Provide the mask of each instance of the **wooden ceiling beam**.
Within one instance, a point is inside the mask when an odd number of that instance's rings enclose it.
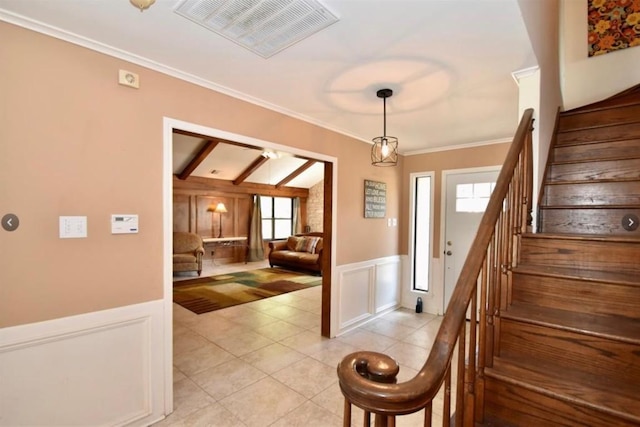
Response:
[[[307,188],[287,187],[283,187],[279,189],[272,185],[253,183],[246,183],[236,186],[230,181],[192,176],[185,180],[179,180],[174,174],[173,189],[175,194],[188,194],[200,196],[204,196],[213,194],[217,195],[232,194],[244,194],[249,195],[258,194],[266,196],[283,197],[296,197],[307,198],[309,192]]]
[[[308,169],[316,163],[316,161],[312,160],[308,160],[307,162],[302,165],[275,185],[276,188],[280,188],[285,185],[298,176]]]
[[[242,184],[250,175],[267,161],[270,159],[261,155],[253,161],[233,182],[235,186]]]
[[[219,143],[218,141],[211,140],[207,140],[206,144],[202,148],[183,170],[177,175],[179,179],[184,180],[189,177],[194,170],[200,165]]]
[[[201,134],[179,129],[174,128],[172,133],[176,134],[192,137],[204,140],[208,140],[212,137]],[[262,148],[252,145],[229,140],[221,138],[216,138],[218,142],[232,145],[250,149],[262,151]]]

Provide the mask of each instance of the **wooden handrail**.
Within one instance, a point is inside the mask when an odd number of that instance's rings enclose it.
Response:
[[[462,269],[433,345],[426,362],[415,377],[403,383],[396,383],[395,378],[399,368],[395,361],[389,357],[378,353],[361,351],[347,355],[338,366],[339,383],[345,399],[345,415],[351,403],[376,416],[376,426],[395,425],[395,416],[412,413],[425,409],[425,425],[431,425],[431,403],[445,381],[449,385],[449,375],[456,375],[456,425],[473,425],[474,419],[482,418],[482,407],[478,405],[478,397],[483,397],[482,376],[484,366],[490,366],[492,353],[497,345],[492,331],[493,325],[499,318],[499,310],[509,299],[510,270],[516,262],[520,234],[530,227],[532,184],[532,159],[531,136],[534,110],[529,109],[524,112],[465,263]],[[468,337],[466,333],[466,314],[471,306],[471,330]],[[459,350],[457,373],[451,370],[455,349]],[[444,425],[449,423],[450,410],[446,402]],[[479,325],[475,327],[477,318],[476,307],[480,309]],[[345,416],[344,426],[350,426],[350,419]],[[478,283],[480,283],[480,301],[477,300]]]

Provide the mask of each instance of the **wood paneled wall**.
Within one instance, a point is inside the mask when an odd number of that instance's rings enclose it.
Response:
[[[248,236],[252,196],[256,194],[267,196],[300,197],[303,228],[307,223],[307,207],[308,189],[287,187],[277,188],[275,186],[247,183],[236,185],[228,181],[195,177],[190,177],[185,180],[181,180],[174,176],[173,183],[173,231],[184,231],[197,233],[204,238],[211,237],[218,237],[220,230],[220,214],[214,213],[208,211],[209,206],[222,202],[227,209],[227,213],[222,214],[222,237],[229,237]],[[216,259],[232,260],[237,261],[242,260],[243,256],[240,251],[227,248],[216,254]],[[210,257],[210,250],[204,255]]]

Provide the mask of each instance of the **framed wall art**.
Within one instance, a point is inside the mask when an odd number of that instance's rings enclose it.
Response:
[[[384,218],[386,215],[386,183],[368,180],[364,180],[364,218]]]

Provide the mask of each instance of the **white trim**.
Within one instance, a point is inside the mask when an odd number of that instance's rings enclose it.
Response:
[[[512,77],[518,86],[520,85],[520,81],[524,78],[530,77],[531,76],[535,74],[539,71],[539,66],[535,65],[537,66],[534,66],[512,72]]]
[[[123,60],[161,73],[229,96],[285,115],[323,128],[372,145],[371,141],[329,124],[301,114],[253,96],[204,79],[146,58],[67,31],[0,8],[0,20],[55,38]]]
[[[395,255],[339,266],[336,269],[337,280],[335,284],[337,296],[339,300],[335,311],[339,321],[336,335],[341,335],[375,319],[386,313],[395,309],[400,306],[402,262],[402,256]],[[376,300],[381,289],[389,289],[390,283],[396,283],[394,301],[385,303]],[[391,274],[380,274],[381,268],[387,266],[392,267]],[[348,293],[352,298],[345,297]],[[354,303],[358,303],[357,307]]]
[[[173,281],[172,277],[173,271],[172,251],[173,241],[173,159],[172,155],[173,141],[173,120],[163,117],[163,155],[162,178],[163,197],[162,201],[163,219],[163,303],[165,328],[163,353],[165,385],[164,395],[166,416],[173,412]],[[167,197],[167,188],[170,193]]]
[[[513,138],[511,137],[506,137],[493,140],[476,142],[454,145],[423,149],[419,150],[409,151],[402,154],[405,156],[409,156],[439,152],[461,149],[471,148],[505,143],[512,142]]]

